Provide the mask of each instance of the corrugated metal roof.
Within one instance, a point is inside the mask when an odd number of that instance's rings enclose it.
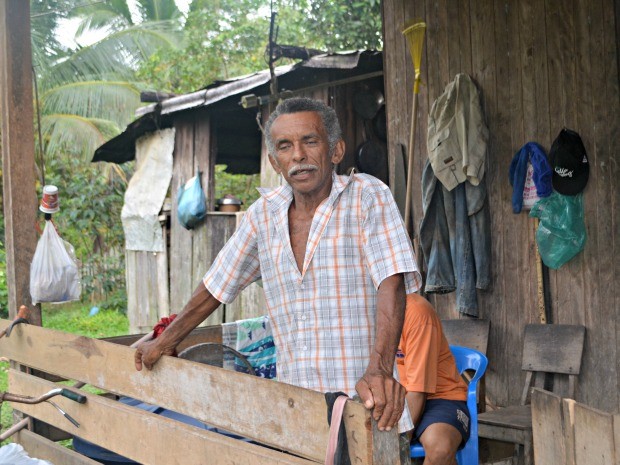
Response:
[[[137,119],[128,125],[125,131],[97,148],[93,157],[92,162],[103,161],[121,163],[135,159],[135,140],[146,133],[161,128],[170,127],[172,123],[169,116],[177,112],[208,106],[225,99],[236,95],[240,97],[268,83],[271,78],[269,70],[262,71],[228,80],[215,82],[203,89],[193,92],[169,98],[158,103],[139,108],[136,113]],[[276,67],[274,71],[278,78],[301,69],[315,69],[354,70],[369,61],[360,59],[364,57],[371,61],[381,60],[382,51],[355,51],[351,52],[323,54],[314,56],[296,64]]]

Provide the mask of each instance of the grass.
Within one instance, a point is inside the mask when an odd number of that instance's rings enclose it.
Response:
[[[101,310],[90,316],[92,306],[78,302],[72,302],[64,304],[42,304],[42,313],[43,327],[94,338],[108,337],[128,334],[129,326],[127,316],[120,311],[112,310]],[[0,404],[0,425],[3,431],[13,423],[12,410],[9,404]],[[9,362],[0,362],[0,391],[7,391],[7,373],[9,366]],[[0,444],[1,445],[11,442],[10,438]]]

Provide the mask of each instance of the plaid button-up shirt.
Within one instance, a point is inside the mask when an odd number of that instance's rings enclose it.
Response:
[[[375,338],[377,289],[384,278],[403,272],[407,294],[420,288],[420,281],[411,244],[391,192],[383,183],[368,175],[338,176],[334,174],[332,190],[328,198],[316,209],[309,234],[302,271],[298,267],[290,244],[288,210],[293,198],[292,189],[288,184],[272,190],[260,189],[262,196],[248,209],[235,233],[220,252],[204,279],[205,286],[218,301],[229,303],[249,284],[262,278],[268,310],[277,351],[277,377],[279,381],[323,392],[342,391],[351,396],[355,394],[355,385],[365,372]],[[406,407],[400,426],[401,432],[412,428]]]

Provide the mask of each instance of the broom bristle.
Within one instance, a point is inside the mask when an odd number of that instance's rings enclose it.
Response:
[[[403,32],[409,45],[409,49],[416,73],[420,70],[422,54],[423,44],[426,25],[424,22],[418,22],[407,28]]]

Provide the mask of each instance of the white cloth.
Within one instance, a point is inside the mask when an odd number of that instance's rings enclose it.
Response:
[[[175,128],[170,128],[157,131],[142,137],[136,143],[136,156],[137,168],[128,185],[125,195],[121,216],[125,237],[127,250],[161,252],[165,250],[161,226],[158,217],[167,194],[172,176],[174,142],[175,138]]]

